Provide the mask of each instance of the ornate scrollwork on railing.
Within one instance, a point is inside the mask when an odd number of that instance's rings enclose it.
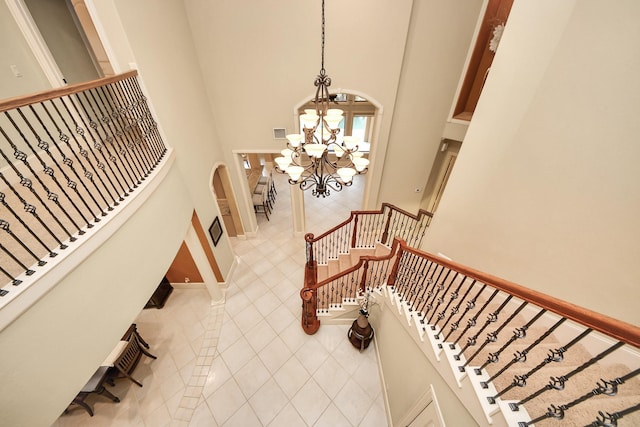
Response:
[[[0,102],[0,155],[7,164],[0,173],[2,196],[0,214],[8,225],[0,236],[0,272],[8,281],[0,284],[3,295],[11,294],[12,288],[1,286],[8,284],[24,286],[25,276],[35,274],[46,263],[45,258],[55,256],[57,252],[72,250],[85,232],[115,209],[150,173],[160,162],[167,151],[137,80],[137,72],[133,71],[121,75]]]

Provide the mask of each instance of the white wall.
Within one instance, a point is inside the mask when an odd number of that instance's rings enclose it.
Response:
[[[372,207],[379,207],[382,202],[392,203],[410,212],[417,213],[434,159],[439,150],[440,142],[475,28],[482,4],[482,0],[446,2],[430,1],[414,1],[406,49],[403,60],[401,78],[398,86],[387,154],[383,167],[383,177],[380,181],[380,190],[377,201]]]
[[[210,97],[219,133],[227,158],[232,149],[243,149],[247,151],[277,152],[284,148],[283,140],[273,140],[272,131],[273,127],[283,127],[294,133],[294,107],[304,100],[311,99],[315,93],[314,80],[320,70],[321,42],[321,3],[316,1],[283,0],[276,2],[260,2],[244,0],[231,2],[208,2],[191,0],[186,3],[197,53],[201,64],[206,88]],[[365,0],[326,2],[326,29],[325,68],[332,81],[331,92],[341,89],[359,91],[383,104],[384,110],[380,144],[386,145],[402,61],[412,2],[408,0],[380,0],[373,5]],[[235,181],[236,188],[243,183]]]
[[[0,367],[0,394],[4,408],[0,420],[0,425],[16,427],[50,426],[91,376],[140,312],[169,267],[189,227],[193,207],[188,199],[188,193],[177,169],[174,165],[161,185],[129,220],[101,246],[44,297],[0,333],[0,347],[2,351],[2,363]]]
[[[505,32],[452,175],[424,246],[430,252],[442,252],[457,261],[634,324],[640,324],[637,302],[640,298],[640,225],[640,169],[637,164],[640,154],[638,108],[640,101],[640,3],[634,0],[611,2],[582,0],[578,1],[515,2]]]
[[[402,420],[427,390],[433,385],[444,421],[449,426],[476,426],[476,422],[448,385],[409,334],[414,332],[400,322],[405,322],[404,314],[398,315],[392,311],[398,309],[389,305],[385,305],[381,308],[375,307],[370,319],[375,330],[375,341],[379,351],[379,359],[385,382],[392,420],[395,426]],[[364,351],[372,351],[375,349],[371,348]],[[384,296],[379,298],[384,301]]]

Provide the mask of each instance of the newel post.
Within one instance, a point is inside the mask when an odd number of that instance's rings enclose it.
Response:
[[[355,216],[353,224],[351,240],[351,248],[355,248],[356,246],[357,239],[358,221],[359,217],[360,216],[356,215]]]
[[[382,234],[381,241],[381,243],[385,244],[387,243],[389,227],[390,225],[391,219],[393,212],[391,208],[389,208],[389,212],[386,221],[384,230]]]
[[[397,274],[404,250],[404,246],[405,242],[400,239],[396,238],[393,245],[398,244],[398,250],[395,256],[395,261],[392,268],[387,281],[387,286],[395,286],[395,282]],[[392,252],[394,250],[392,247]]]
[[[304,272],[304,284],[300,294],[302,301],[302,312],[301,325],[305,333],[311,335],[317,332],[320,326],[320,322],[317,316],[317,291],[316,287],[317,281],[317,265],[313,255],[313,234],[310,233],[305,235],[306,247],[306,260]]]
[[[311,233],[307,233],[306,235],[305,233],[306,251],[306,264],[307,268],[312,266],[314,262],[313,247],[313,243],[314,235]]]
[[[365,294],[366,292],[366,284],[368,269],[369,264],[369,260],[365,259],[363,264],[363,268],[361,281],[359,286],[362,293]]]

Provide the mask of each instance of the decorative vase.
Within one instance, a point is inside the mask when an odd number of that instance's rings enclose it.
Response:
[[[348,337],[353,346],[361,352],[368,347],[374,336],[374,331],[368,320],[367,316],[361,313],[355,321],[353,322],[351,327],[348,332]]]

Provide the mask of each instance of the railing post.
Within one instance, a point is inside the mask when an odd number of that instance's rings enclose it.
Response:
[[[389,226],[390,226],[391,219],[393,212],[393,211],[390,207],[389,211],[385,226],[381,239],[381,243],[385,244],[387,243]]]
[[[362,274],[361,282],[360,284],[360,288],[361,292],[366,293],[366,284],[369,261],[365,259],[362,269],[363,269]]]
[[[314,236],[312,233],[308,233],[305,235],[306,247],[306,266],[308,267],[312,267],[314,262],[313,247],[313,242]]]
[[[304,278],[304,284],[300,294],[302,301],[302,312],[301,325],[305,333],[311,335],[317,332],[320,326],[320,322],[317,316],[317,291],[316,287],[317,281],[317,264],[314,259],[313,250],[313,240],[314,236],[311,232],[305,235],[306,247],[306,258]]]
[[[395,245],[397,241],[399,247],[397,252],[395,261],[391,271],[389,275],[389,278],[387,282],[387,286],[395,286],[395,282],[397,274],[401,260],[404,249],[403,242],[398,242],[399,238],[394,241]],[[393,247],[392,250],[393,252]]]
[[[357,237],[358,223],[359,217],[356,213],[353,225],[351,241],[351,248],[355,248],[356,247]]]

